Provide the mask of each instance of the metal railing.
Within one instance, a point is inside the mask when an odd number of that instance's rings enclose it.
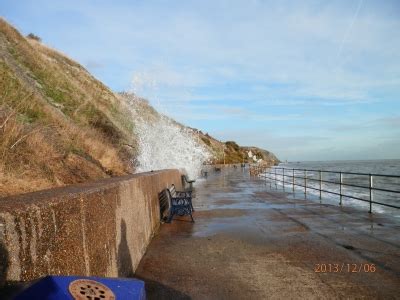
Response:
[[[332,171],[286,168],[281,168],[277,167],[271,168],[258,168],[257,166],[253,167],[253,173],[264,178],[270,180],[270,186],[274,181],[276,188],[278,182],[282,184],[285,190],[285,184],[291,184],[294,193],[295,191],[295,186],[304,188],[304,194],[307,195],[307,190],[309,189],[319,191],[319,198],[322,199],[322,193],[327,193],[337,195],[340,197],[339,203],[341,206],[343,202],[343,198],[349,198],[369,203],[369,213],[372,213],[372,204],[375,204],[392,208],[400,209],[400,206],[381,202],[375,201],[374,196],[374,191],[384,192],[392,194],[399,194],[400,198],[400,190],[396,190],[379,187],[374,186],[374,178],[395,178],[400,180],[400,176],[392,175],[362,173],[350,172]],[[370,197],[367,199],[343,193],[343,188],[350,187],[370,191],[366,194]],[[359,176],[364,176],[368,181],[368,185],[360,185],[352,183],[347,183],[343,180],[346,175]],[[332,184],[340,187],[338,192],[336,192],[331,190],[323,189],[323,184]],[[337,174],[338,181],[324,180],[323,175],[325,174]],[[318,184],[312,186],[307,182],[315,182]],[[304,176],[296,176],[296,173],[302,173]],[[301,180],[303,184],[299,184],[297,180]],[[315,176],[307,176],[312,174]],[[281,179],[277,178],[281,175]],[[282,172],[276,172],[280,170]],[[287,181],[288,177],[290,181]]]

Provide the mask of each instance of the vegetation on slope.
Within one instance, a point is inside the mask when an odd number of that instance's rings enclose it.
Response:
[[[12,27],[0,18],[0,192],[1,196],[79,182],[116,175],[121,175],[131,171],[130,159],[135,153],[135,142],[132,132],[133,124],[120,99],[106,87],[92,76],[80,65],[61,54],[43,45],[35,39],[23,37]]]
[[[78,64],[64,55],[43,45],[38,37],[33,34],[24,37],[4,20],[0,18],[0,197],[15,194],[130,173],[135,171],[134,161],[138,153],[138,146],[134,128],[137,119],[153,122],[160,118],[160,114],[145,100],[132,94],[123,93],[115,94]],[[243,157],[247,158],[247,152],[250,148],[239,147],[235,142],[223,143],[196,129],[192,129],[194,137],[208,149],[214,158],[212,162],[222,164],[225,152],[225,163],[240,163]],[[266,160],[277,160],[275,156],[257,148],[251,148],[252,152]],[[185,126],[171,120],[176,125]]]
[[[200,138],[202,141],[213,155],[214,159],[210,163],[217,164],[221,164],[225,163],[228,164],[249,163],[254,162],[253,159],[248,156],[249,151],[259,159],[262,159],[264,163],[275,165],[279,162],[278,158],[272,153],[268,151],[255,147],[247,147],[239,146],[236,142],[232,141],[221,142],[215,139],[207,134],[203,134],[200,130],[198,133]]]

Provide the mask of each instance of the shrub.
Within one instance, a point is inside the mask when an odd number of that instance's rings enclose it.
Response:
[[[32,33],[29,33],[27,36],[27,38],[35,40],[39,42],[41,42],[41,38],[38,36]]]
[[[205,137],[201,137],[202,140],[206,145],[211,146],[211,143],[209,139]]]
[[[239,151],[240,149],[239,145],[236,142],[232,141],[228,141],[224,144],[229,148],[231,148],[235,150],[235,151]]]

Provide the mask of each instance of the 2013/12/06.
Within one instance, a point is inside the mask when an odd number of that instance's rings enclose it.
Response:
[[[355,273],[365,272],[366,273],[372,273],[376,272],[376,268],[375,264],[363,263],[343,263],[339,264],[333,263],[334,264],[329,263],[327,264],[315,264],[314,271],[317,273],[338,273],[342,272]]]

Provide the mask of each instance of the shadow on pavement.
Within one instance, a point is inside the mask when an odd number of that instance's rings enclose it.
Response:
[[[139,276],[135,276],[135,278],[142,280],[145,282],[146,293],[147,299],[151,300],[154,299],[173,299],[184,300],[191,299],[188,295],[165,285],[159,282],[147,279]]]

